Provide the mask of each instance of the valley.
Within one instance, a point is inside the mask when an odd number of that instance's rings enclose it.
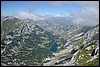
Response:
[[[92,51],[92,50],[98,48],[95,43],[97,43],[99,42],[97,37],[99,36],[99,27],[98,25],[94,27],[89,27],[73,25],[66,24],[66,25],[56,23],[52,23],[48,21],[34,21],[30,19],[25,19],[23,20],[19,18],[13,17],[7,16],[9,17],[5,17],[2,21],[1,28],[1,65],[4,66],[66,66],[79,65],[77,64],[81,61],[80,59],[78,60],[77,58],[82,55],[80,53],[85,56],[85,55],[89,57],[88,58],[86,57],[88,61],[91,57],[92,58],[90,55]],[[91,49],[90,49],[91,51],[87,50],[85,50],[90,44]],[[97,51],[96,57],[97,56],[99,55]],[[86,52],[87,54],[82,54]],[[88,55],[88,53],[90,53],[89,56]],[[86,63],[81,62],[84,64]],[[86,62],[86,60],[83,61]],[[81,63],[80,65],[82,65]]]

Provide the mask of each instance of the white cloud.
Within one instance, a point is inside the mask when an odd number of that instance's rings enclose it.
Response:
[[[70,11],[71,14],[73,18],[72,19],[74,20],[72,20],[74,24],[88,25],[91,25],[89,26],[93,25],[92,26],[98,24],[99,24],[99,7],[97,2],[92,3],[94,2],[85,2],[87,3],[83,2],[83,3],[80,2],[81,7],[81,11],[78,13],[73,10],[74,11]],[[78,1],[78,3],[79,3],[79,2]]]
[[[76,12],[75,10],[69,10],[71,15],[71,18],[69,20],[75,24],[90,25],[94,25],[99,24],[99,1],[48,1],[49,3],[55,6],[58,5],[56,6],[60,6],[66,4],[70,4],[74,3],[79,5],[81,7],[80,12]],[[48,18],[49,17],[45,15],[43,16],[39,16],[32,13],[24,12],[19,12],[17,15],[17,17],[24,19],[26,18],[36,20],[43,20]],[[52,16],[55,17],[53,16],[58,17],[62,17],[60,16],[64,17],[64,15],[58,14],[56,15],[50,15],[48,16]]]
[[[14,16],[22,19],[26,19],[39,20],[46,20],[54,17],[58,18],[56,17],[68,17],[66,15],[60,14],[56,14],[44,15],[37,15],[33,13],[25,12],[21,12],[17,13],[17,14],[18,15]]]
[[[32,13],[24,12],[20,12],[15,16],[22,19],[26,19],[39,20],[43,20],[44,18],[39,16]]]
[[[52,4],[56,6],[59,6],[67,4],[65,5],[69,4],[73,4],[71,3],[79,5],[81,7],[80,12],[76,12],[75,10],[69,10],[72,17],[70,20],[75,24],[88,25],[94,25],[99,24],[99,1],[52,1],[54,2],[49,2]]]

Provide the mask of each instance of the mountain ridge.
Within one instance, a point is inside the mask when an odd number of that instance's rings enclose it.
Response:
[[[52,23],[48,21],[36,21],[28,19],[22,19],[24,20],[17,18],[8,16],[4,19],[3,20],[1,26],[1,62],[2,66],[18,66],[22,65],[23,66],[27,65],[32,66],[49,66],[51,65],[56,66],[58,65],[63,66],[67,65],[68,66],[72,66],[73,62],[74,63],[74,65],[78,65],[78,63],[81,65],[82,65],[86,64],[82,62],[83,64],[79,63],[80,61],[75,59],[80,56],[81,54],[80,50],[81,51],[84,53],[87,52],[85,53],[89,54],[88,58],[89,59],[83,61],[91,64],[90,62],[92,57],[90,55],[94,55],[93,56],[93,57],[98,56],[98,47],[99,41],[97,37],[99,37],[99,25],[97,25],[94,27],[88,27],[73,25],[63,25],[53,22]],[[50,48],[54,43],[55,39],[57,41],[56,44],[58,45],[57,50],[55,53],[50,50]],[[76,63],[73,61],[76,60]],[[75,55],[73,54],[78,53]],[[76,58],[72,58],[75,57],[77,57]],[[97,59],[96,61],[98,61]],[[47,59],[48,58],[50,59]]]

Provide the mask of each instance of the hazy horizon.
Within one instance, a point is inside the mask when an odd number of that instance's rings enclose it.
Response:
[[[71,22],[72,22],[76,24],[92,25],[100,24],[99,23],[99,1],[1,1],[1,16],[16,16],[20,18],[24,18],[33,19],[31,18],[45,19],[43,18],[48,16],[59,17],[69,17],[70,15],[71,19],[70,17]],[[68,21],[67,19],[66,22]]]

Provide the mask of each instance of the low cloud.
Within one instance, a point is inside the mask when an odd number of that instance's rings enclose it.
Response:
[[[52,4],[56,6],[61,6],[67,4],[65,5],[69,4],[73,4],[71,3],[79,5],[81,8],[80,7],[80,12],[76,12],[75,10],[69,10],[70,14],[72,17],[70,20],[75,24],[87,25],[92,26],[98,24],[99,24],[99,1],[60,1],[62,2],[58,1],[57,2],[55,1],[53,2],[49,2]]]
[[[72,20],[74,24],[79,24],[83,25],[87,26],[85,25],[93,26],[99,24],[99,8],[97,3],[96,5],[94,1],[93,6],[91,3],[89,4],[86,3],[86,4],[84,3],[82,4],[80,12],[75,12],[74,10],[70,11],[70,13],[72,17],[73,20]],[[87,4],[88,6],[85,5]],[[83,4],[84,4],[84,5],[83,6]]]
[[[26,12],[20,12],[15,16],[22,19],[26,19],[39,20],[43,20],[44,18],[39,16],[32,13]]]
[[[66,21],[66,23],[69,21],[74,24],[88,25],[92,26],[98,24],[99,24],[99,1],[49,1],[47,2],[53,5],[58,7],[59,6],[67,4],[65,5],[69,4],[73,4],[71,3],[79,5],[81,7],[79,12],[78,12],[74,10],[69,10],[71,16],[70,19],[64,21],[65,22]],[[65,20],[66,19],[69,17],[65,17],[63,16],[65,15],[57,14],[59,15],[54,15],[53,14],[51,18],[51,15],[46,16],[48,15],[40,16],[33,13],[25,12],[19,12],[16,16],[23,19],[27,19],[28,17],[28,19],[39,20],[48,20],[46,19],[54,20],[58,19],[58,18],[54,19],[56,18],[52,18],[55,17],[59,17],[59,19],[60,21],[60,17],[61,18],[64,17]]]

